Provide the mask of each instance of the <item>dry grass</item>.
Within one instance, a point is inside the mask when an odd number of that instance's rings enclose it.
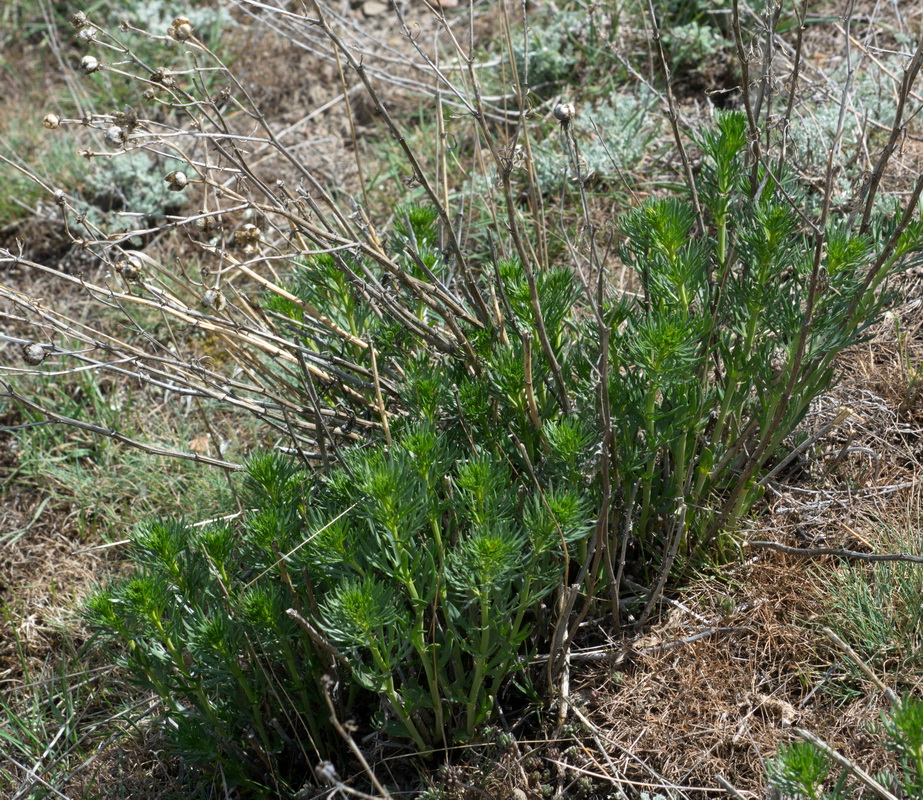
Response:
[[[867,699],[839,706],[821,688],[826,679],[825,670],[839,659],[813,625],[824,609],[819,585],[806,560],[764,553],[722,576],[727,583],[722,593],[712,580],[682,593],[683,608],[673,608],[662,623],[632,645],[632,663],[622,671],[593,671],[582,678],[596,700],[586,711],[604,735],[609,755],[622,778],[655,786],[666,783],[687,788],[686,795],[723,791],[717,776],[727,778],[737,789],[761,796],[763,787],[763,762],[781,743],[795,740],[793,725],[820,732],[828,742],[872,772],[893,762],[865,729],[887,704]],[[714,631],[698,641],[682,643],[690,637]],[[598,771],[599,765],[586,760],[581,765]]]

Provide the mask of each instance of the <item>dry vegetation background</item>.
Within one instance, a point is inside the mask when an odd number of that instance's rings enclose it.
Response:
[[[494,742],[453,755],[453,765],[424,778],[446,797],[539,797],[543,786],[561,797],[722,796],[727,780],[743,798],[765,797],[764,760],[799,727],[813,731],[872,773],[891,759],[872,729],[886,701],[820,629],[836,626],[895,690],[918,692],[923,623],[920,565],[874,565],[827,555],[804,556],[747,544],[767,540],[791,547],[921,553],[919,481],[923,443],[923,273],[902,276],[896,304],[868,341],[843,356],[839,389],[818,401],[803,426],[807,433],[822,431],[844,407],[850,412],[777,476],[747,527],[737,533],[738,555],[668,598],[657,621],[641,633],[613,640],[603,622],[595,622],[572,657],[571,712],[563,725],[531,719],[514,749]],[[7,797],[170,797],[182,787],[183,767],[164,759],[147,719],[157,711],[152,699],[128,687],[113,665],[86,660],[85,635],[73,609],[103,576],[121,571],[120,545],[131,522],[156,513],[206,519],[227,499],[228,485],[223,471],[146,453],[88,431],[47,423],[23,405],[0,397],[0,688],[0,795]],[[72,66],[83,52],[65,21],[76,5],[10,0],[0,11],[0,226],[0,248],[92,280],[104,268],[65,230],[50,193],[28,183],[14,165],[29,164],[39,177],[89,199],[95,209],[122,208],[126,177],[100,178],[97,164],[76,158],[81,133],[44,131],[41,118],[58,108],[85,109],[103,101],[82,85]],[[598,130],[580,129],[588,150],[600,140],[626,148],[616,121],[645,144],[620,175],[600,174],[591,196],[593,216],[603,220],[641,198],[671,191],[681,174],[662,103],[646,79],[656,74],[644,14],[630,4],[541,3],[527,5],[535,49],[548,49],[549,78],[537,106],[543,118],[560,99],[601,120]],[[404,199],[415,187],[359,82],[348,88],[356,131],[346,124],[339,73],[330,61],[254,20],[254,3],[198,3],[220,16],[208,39],[310,170],[344,196],[363,192],[353,153],[353,134],[366,155],[365,200],[373,217]],[[236,462],[272,437],[225,412],[213,414],[117,376],[37,373],[20,360],[20,345],[0,342],[3,381],[24,381],[60,415],[93,420],[159,446]],[[849,148],[844,180],[867,169],[886,129],[903,58],[923,29],[923,6],[865,0],[851,6],[852,54],[858,65],[848,113],[863,133]],[[393,116],[406,126],[415,147],[434,136],[434,103],[412,48],[389,10],[341,3],[334,11],[365,51]],[[676,100],[689,127],[704,125],[716,107],[740,107],[740,77],[733,45],[702,11],[703,31],[717,41],[674,43]],[[801,118],[818,123],[802,146],[824,152],[825,105],[835,106],[844,73],[844,3],[811,3],[804,35]],[[82,294],[72,286],[7,262],[0,264],[4,289],[36,295],[77,320],[86,313]],[[885,180],[891,193],[905,194],[923,168],[923,132],[915,106]],[[480,57],[498,64],[504,57],[497,32],[502,14],[518,25],[519,8],[478,1],[471,22]],[[581,49],[591,25],[618,17],[619,26],[609,33],[611,50],[632,67],[606,82]],[[164,264],[202,257],[192,237],[155,236],[144,242],[144,251]],[[420,41],[430,43],[439,23],[421,0],[403,9]],[[631,117],[599,111],[612,94],[646,99]],[[15,340],[22,335],[20,313],[0,299],[0,333]],[[293,181],[290,167],[277,158],[258,163],[265,179]],[[191,333],[183,344],[220,361],[221,354],[207,336]],[[111,22],[119,18],[117,5],[98,1],[85,11]],[[446,9],[450,23],[466,34],[470,10]],[[818,172],[805,177],[822,184],[822,161],[805,158]],[[791,48],[776,44],[780,76]],[[495,84],[493,103],[502,110],[505,87]],[[189,10],[173,5],[158,20]],[[13,743],[30,744],[32,762]],[[555,73],[554,53],[568,61]],[[660,22],[670,36],[669,13]]]

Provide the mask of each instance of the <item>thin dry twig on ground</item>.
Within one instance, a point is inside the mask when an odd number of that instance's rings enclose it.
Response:
[[[890,554],[867,553],[841,548],[801,548],[784,545],[776,542],[755,540],[748,540],[746,543],[748,547],[769,549],[788,554],[804,557],[833,556],[868,562],[894,562],[896,561],[923,564],[923,557],[904,553]]]
[[[882,800],[899,800],[896,796],[859,766],[833,748],[822,739],[809,731],[799,728],[795,728],[795,732],[804,739],[812,744],[851,774],[868,789]]]

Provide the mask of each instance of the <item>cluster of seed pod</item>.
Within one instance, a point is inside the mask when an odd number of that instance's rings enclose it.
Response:
[[[108,126],[104,133],[104,143],[115,150],[124,146],[136,121],[126,108],[126,115],[115,114],[117,122]],[[129,256],[114,262],[114,271],[127,283],[140,283],[143,279],[142,264],[138,258]],[[256,225],[246,224],[234,234],[234,242],[245,254],[254,252],[262,237],[262,232]],[[152,100],[160,87],[168,89],[175,85],[174,73],[165,68],[159,68],[150,73],[150,85],[144,96]],[[168,36],[178,42],[186,42],[194,37],[194,29],[190,20],[184,16],[177,16],[166,31]],[[97,32],[83,12],[78,12],[70,18],[79,39],[86,44],[95,41]],[[221,312],[227,305],[226,296],[216,287],[204,292],[201,298],[202,305],[215,311]],[[22,357],[30,365],[39,365],[47,354],[46,348],[37,343],[30,343],[22,347]],[[183,191],[190,183],[188,176],[182,170],[174,170],[165,176],[164,180],[171,191]],[[89,75],[102,69],[101,61],[93,55],[86,55],[80,61],[79,68],[82,73]],[[217,228],[217,218],[208,215],[195,220],[194,226],[202,232],[209,233]],[[58,114],[50,113],[43,118],[43,124],[46,129],[53,130],[59,128],[62,121]]]

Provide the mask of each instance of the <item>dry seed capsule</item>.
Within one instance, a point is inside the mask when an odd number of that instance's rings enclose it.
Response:
[[[56,114],[50,113],[44,117],[43,121],[43,125],[46,129],[53,130],[57,129],[60,124],[60,118]]]
[[[127,137],[124,130],[115,124],[107,129],[104,138],[106,145],[113,149],[116,149],[124,145]]]
[[[58,188],[53,194],[54,202],[59,206],[63,207],[66,203],[66,196],[64,191]]]
[[[241,227],[241,229],[235,232],[234,239],[236,244],[243,247],[254,247],[260,240],[262,235],[260,229],[255,225],[251,223],[247,223]]]
[[[217,228],[217,220],[212,216],[203,216],[205,217],[200,217],[194,220],[193,224],[196,229],[204,233],[209,233],[213,231]]]
[[[114,266],[116,270],[126,282],[131,283],[140,281],[142,277],[142,271],[140,265],[136,259],[130,257],[126,260],[116,262]]]
[[[210,289],[204,293],[201,299],[202,304],[207,307],[219,312],[225,308],[227,303],[225,296],[217,289]]]
[[[159,68],[151,74],[150,78],[151,82],[160,84],[167,88],[173,87],[174,81],[173,75],[171,71],[164,68]]]
[[[37,366],[43,362],[47,354],[45,348],[39,343],[33,342],[23,346],[21,352],[22,359],[28,364],[32,366]]]
[[[99,62],[95,57],[87,55],[83,57],[80,62],[80,70],[85,74],[91,74],[97,71],[100,66]]]
[[[73,27],[79,30],[88,24],[88,20],[86,14],[82,11],[78,11],[69,19]]]
[[[178,41],[186,41],[192,37],[194,32],[191,22],[188,18],[180,16],[175,19],[168,30],[170,36]]]
[[[170,173],[165,177],[165,181],[168,185],[171,191],[181,191],[185,189],[189,182],[188,178],[184,172],[176,170]]]
[[[553,110],[553,115],[563,126],[567,126],[572,121],[576,115],[576,109],[573,103],[563,103],[555,106]]]
[[[77,38],[84,43],[90,43],[94,41],[96,37],[96,32],[94,28],[90,27],[84,27],[78,31]]]
[[[315,768],[315,774],[321,782],[329,786],[336,786],[340,781],[335,767],[331,761],[321,761]]]

